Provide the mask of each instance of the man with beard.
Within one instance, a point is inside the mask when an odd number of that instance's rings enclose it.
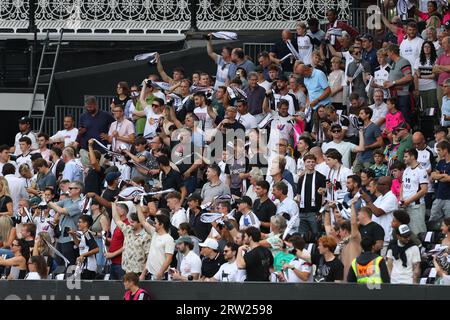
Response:
[[[93,138],[101,142],[106,145],[108,141],[101,139],[102,135],[105,139],[106,137],[110,126],[115,120],[113,116],[109,113],[99,109],[96,98],[93,96],[88,96],[85,102],[86,113],[85,111],[80,117],[78,134],[76,142],[81,145],[81,149],[86,153],[85,156],[87,156],[88,145],[88,141]],[[94,148],[102,153],[106,152],[96,144]]]
[[[245,58],[245,54],[242,48],[234,48],[232,51],[231,56],[231,60],[232,62],[229,67],[228,74],[228,83],[237,76],[236,75],[236,70],[239,68],[244,68],[247,74],[253,71],[255,67],[253,63]]]
[[[280,74],[276,80],[276,87],[275,92],[273,96],[274,100],[274,105],[277,105],[281,100],[285,100],[288,101],[289,105],[289,115],[293,115],[299,108],[298,101],[294,94],[290,93],[288,83],[289,85],[289,79],[285,76],[286,75]]]

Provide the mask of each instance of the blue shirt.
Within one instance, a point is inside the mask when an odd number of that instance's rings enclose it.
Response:
[[[379,65],[377,58],[377,51],[375,48],[371,48],[373,49],[369,51],[368,52],[364,50],[363,49],[362,58],[364,60],[370,64],[372,75],[374,71]]]
[[[309,97],[309,101],[311,102],[319,98],[323,94],[324,90],[328,88],[329,86],[328,80],[325,74],[321,71],[317,69],[313,69],[311,77],[304,77],[304,84],[308,91]],[[314,109],[316,109],[320,105],[327,105],[332,102],[329,96],[320,102],[316,105]]]
[[[109,142],[101,140],[100,135],[102,133],[108,134],[109,128],[111,123],[115,121],[114,117],[109,113],[102,110],[99,110],[96,115],[93,116],[85,111],[80,117],[79,126],[87,130],[85,134],[81,138],[81,148],[87,150],[88,148],[88,143],[89,139],[94,138],[106,145]],[[94,148],[99,151],[103,153],[106,152],[100,148],[97,144],[94,144]]]
[[[446,200],[450,200],[450,183],[448,182],[442,182],[438,181],[435,187],[436,189],[435,193],[437,199]],[[450,162],[446,163],[445,159],[439,161],[437,165],[436,170],[441,174],[445,174],[450,175]]]
[[[442,99],[442,114],[448,116],[450,116],[450,98],[446,97],[448,96],[443,96]],[[446,121],[444,119],[442,125],[445,126],[450,126],[450,121]]]
[[[67,214],[63,215],[59,223],[59,226],[61,231],[61,235],[58,241],[60,243],[67,243],[73,241],[72,237],[70,235],[66,237],[63,236],[64,230],[66,227],[70,227],[73,230],[77,230],[77,226],[78,220],[82,214],[80,206],[81,206],[81,198],[77,199],[78,200],[67,199],[54,203],[62,208],[67,209]]]
[[[65,164],[64,170],[62,173],[63,177],[61,178],[64,180],[68,180],[72,182],[76,181],[83,182],[83,168],[73,160],[71,160]]]
[[[228,78],[230,81],[236,78],[236,72],[237,68],[243,68],[247,73],[254,71],[255,68],[254,63],[248,60],[244,60],[244,61],[242,64],[238,65],[235,62],[231,63],[228,72]]]

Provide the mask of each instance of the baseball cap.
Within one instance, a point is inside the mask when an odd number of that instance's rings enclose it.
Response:
[[[203,200],[203,199],[199,193],[192,193],[187,199],[188,202],[194,200],[196,200],[200,202],[200,204]]]
[[[242,198],[236,200],[237,205],[238,204],[242,203],[246,203],[247,205],[251,207],[252,206],[252,202],[251,198],[247,196],[245,196],[241,197]]]
[[[409,126],[406,122],[403,121],[400,123],[395,127],[394,126],[393,132],[405,129],[408,129],[408,131],[410,127]]]
[[[260,73],[264,72],[264,70],[262,66],[260,65],[259,65],[255,67],[254,71]]]
[[[27,117],[29,116],[25,116],[21,118],[20,117],[19,122],[21,124],[31,124],[31,118]]]
[[[365,35],[364,33],[361,37],[361,39],[363,39],[367,40],[371,42],[374,40],[373,36],[367,33]]]
[[[112,172],[118,172],[119,170],[117,166],[111,166],[106,169],[105,170],[105,175],[107,175]]]
[[[114,180],[118,179],[121,175],[121,173],[119,172],[110,172],[106,175],[105,179],[108,184],[113,182]]]
[[[339,124],[332,124],[330,129],[332,130],[339,129],[337,130],[342,130],[342,126]]]
[[[218,242],[215,240],[211,238],[207,238],[204,242],[199,244],[200,247],[206,247],[214,250],[218,250]]]
[[[176,240],[176,244],[184,243],[187,244],[193,244],[191,237],[187,236],[183,236],[181,237]]]
[[[401,237],[402,236],[406,237],[411,235],[411,231],[408,225],[404,224],[398,227],[398,233]]]
[[[289,81],[288,77],[286,75],[283,74],[279,75],[276,79],[276,80],[287,81],[285,82]]]

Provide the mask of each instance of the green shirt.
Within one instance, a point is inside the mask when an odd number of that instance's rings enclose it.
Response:
[[[282,266],[291,262],[295,257],[293,254],[284,252],[285,251],[279,251],[274,257],[274,270],[277,271],[282,271]]]
[[[397,150],[397,159],[401,162],[403,162],[403,159],[405,150],[413,147],[412,136],[411,134],[408,134],[408,136],[401,140],[399,144],[399,146]]]

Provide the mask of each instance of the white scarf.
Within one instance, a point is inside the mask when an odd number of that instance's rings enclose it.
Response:
[[[316,189],[315,185],[316,175],[316,171],[314,171],[312,179],[311,199],[311,207],[315,207],[315,201]],[[300,208],[305,208],[305,191],[306,179],[308,174],[305,174],[303,179],[302,186],[301,196],[300,203]]]
[[[291,52],[297,61],[298,60],[302,60],[298,52],[294,47],[291,42],[291,40],[287,40],[286,43],[286,44],[288,48]]]

